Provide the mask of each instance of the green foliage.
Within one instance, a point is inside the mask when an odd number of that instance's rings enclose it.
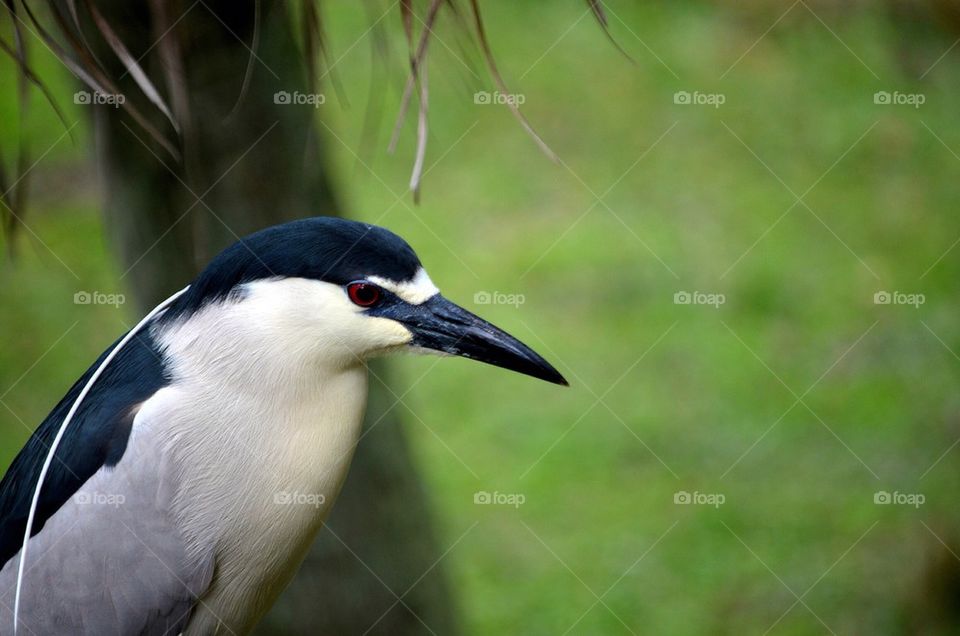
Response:
[[[830,31],[800,4],[764,38],[768,22],[697,4],[610,7],[611,30],[637,61],[635,67],[618,55],[580,5],[488,4],[488,36],[508,84],[526,98],[522,109],[564,165],[546,160],[502,106],[474,104],[474,91],[493,91],[476,59],[466,60],[452,19],[441,20],[430,50],[431,128],[421,206],[406,193],[416,122],[406,122],[397,157],[382,153],[399,97],[401,56],[394,57],[394,81],[373,87],[386,104],[376,151],[357,158],[371,71],[370,43],[362,36],[368,25],[349,5],[333,7],[328,20],[337,73],[352,106],[342,109],[332,95],[318,111],[335,136],[321,127],[353,217],[388,226],[410,240],[444,293],[514,333],[553,360],[572,382],[568,391],[458,359],[404,359],[396,391],[437,511],[467,626],[474,633],[565,633],[614,633],[761,633],[776,622],[772,633],[893,633],[950,626],[917,622],[924,603],[939,603],[930,565],[960,542],[956,497],[960,436],[956,304],[957,256],[960,135],[954,124],[960,84],[956,49],[919,80],[954,38],[905,45],[882,16],[820,14]],[[121,308],[73,305],[76,290],[123,291],[119,272],[105,253],[89,179],[70,178],[78,157],[63,144],[38,166],[30,226],[78,278],[26,231],[20,261],[2,272],[0,323],[8,334],[0,368],[4,464],[81,370],[133,319]],[[35,97],[31,129],[37,149],[47,148],[61,133]],[[921,507],[874,504],[876,491],[924,494]],[[922,107],[874,104],[877,90],[926,96]],[[720,508],[673,503],[679,491],[724,494]],[[524,494],[520,507],[474,504],[477,491]],[[921,306],[874,304],[878,290],[925,295]],[[677,91],[725,96],[720,107],[674,104]],[[674,304],[676,292],[724,294],[720,306]],[[475,305],[474,293],[523,294],[524,305]],[[3,141],[11,140],[11,107],[2,96]],[[403,45],[398,23],[386,27],[391,43]]]

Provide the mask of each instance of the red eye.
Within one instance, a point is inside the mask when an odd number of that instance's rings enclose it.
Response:
[[[350,300],[355,304],[362,307],[370,307],[376,304],[381,298],[381,289],[375,285],[363,282],[355,282],[347,285],[347,290]]]

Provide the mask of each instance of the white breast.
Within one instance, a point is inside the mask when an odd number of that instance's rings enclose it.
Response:
[[[173,368],[173,383],[144,404],[133,425],[156,427],[170,456],[182,473],[180,491],[173,496],[175,514],[190,547],[208,545],[208,537],[216,537],[216,570],[211,588],[196,610],[185,633],[211,633],[220,619],[238,634],[251,629],[293,575],[331,507],[344,480],[359,434],[366,401],[367,374],[364,362],[344,355],[341,341],[331,344],[337,352],[325,357],[322,338],[297,324],[305,311],[323,311],[282,281],[252,291],[254,298],[207,308],[171,329],[156,334]],[[292,291],[297,306],[287,306]]]

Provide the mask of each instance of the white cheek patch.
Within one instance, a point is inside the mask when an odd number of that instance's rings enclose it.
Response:
[[[376,276],[369,276],[368,280],[393,293],[409,304],[419,305],[440,292],[430,279],[425,270],[421,267],[411,281],[398,282]]]

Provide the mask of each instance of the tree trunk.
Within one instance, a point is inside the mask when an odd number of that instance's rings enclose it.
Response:
[[[260,38],[248,92],[232,116],[250,56],[255,11],[253,1],[209,1],[192,6],[154,0],[149,3],[101,0],[96,4],[136,58],[146,54],[142,63],[160,91],[170,95],[160,64],[184,75],[187,98],[170,97],[183,123],[185,161],[176,163],[120,109],[96,107],[97,155],[106,198],[105,221],[126,273],[123,280],[143,312],[185,284],[212,255],[239,237],[266,226],[309,215],[336,214],[342,209],[333,192],[315,127],[313,107],[273,103],[276,91],[307,91],[304,60],[295,43],[285,3],[261,1]],[[430,512],[394,409],[361,441],[341,496],[299,574],[258,629],[260,634],[361,634],[378,621],[370,633],[411,634],[428,632],[456,633],[457,623],[442,565],[430,569],[441,553],[430,523]],[[395,399],[373,376],[366,427],[379,419]],[[125,72],[91,24],[84,23],[84,31],[115,79]],[[129,76],[120,82],[120,91],[147,111],[153,111]],[[187,10],[187,14],[159,41],[160,35]],[[373,372],[381,378],[387,371],[379,364]],[[427,571],[401,602],[396,602]],[[164,119],[151,117],[161,127]]]

